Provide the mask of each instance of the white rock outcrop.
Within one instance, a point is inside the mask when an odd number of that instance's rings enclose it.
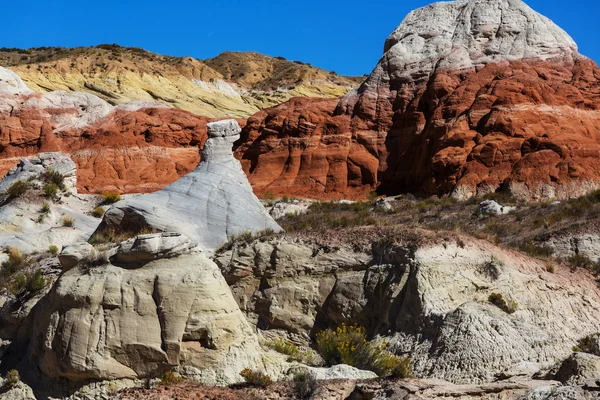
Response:
[[[153,193],[121,201],[105,213],[102,229],[133,230],[147,228],[162,232],[179,232],[186,235],[204,251],[213,251],[228,241],[231,236],[247,232],[255,232],[267,229],[282,231],[278,224],[274,221],[254,194],[238,160],[233,157],[232,145],[239,138],[240,128],[235,119],[208,123],[208,139],[202,152],[201,162],[195,170],[163,189]]]
[[[31,91],[22,80],[18,75],[8,68],[0,67],[0,93],[7,94],[30,94]]]
[[[533,10],[521,0],[459,0],[455,1],[435,3],[411,12],[386,40],[383,57],[365,84],[367,86],[378,86],[385,82],[419,80],[438,68],[466,69],[491,63],[524,59],[538,59],[543,60],[559,57],[575,58],[580,57],[576,43],[567,33],[547,18]]]
[[[76,190],[76,165],[70,158],[59,153],[41,153],[36,156],[20,160],[19,165],[11,170],[0,182],[0,249],[17,248],[23,253],[46,252],[51,244],[59,247],[78,242],[87,241],[102,220],[89,215],[97,203],[97,195],[77,195]],[[40,174],[50,170],[60,173],[64,178],[64,190],[60,190],[56,196],[44,196],[43,189],[46,184]],[[28,182],[30,188],[26,194],[18,198],[10,199],[7,192],[12,185],[19,181]],[[63,222],[67,218],[72,218],[74,222],[71,226],[64,226]],[[44,203],[47,203],[48,211],[43,211]]]
[[[180,366],[188,366],[211,371],[207,384],[227,385],[241,380],[239,373],[244,367],[263,368],[262,355],[257,338],[242,314],[217,266],[200,252],[187,249],[171,253],[176,258],[160,258],[164,255],[162,243],[175,241],[174,236],[144,235],[135,242],[152,254],[154,259],[141,266],[120,267],[110,264],[85,268],[72,268],[61,275],[50,294],[36,306],[30,352],[32,359],[47,376],[76,381],[94,379],[135,378],[160,376],[165,370]],[[122,258],[127,250],[121,249]],[[139,251],[131,250],[139,256]]]

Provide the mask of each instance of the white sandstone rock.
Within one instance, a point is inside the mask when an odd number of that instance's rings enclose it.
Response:
[[[272,206],[269,212],[273,219],[277,220],[287,215],[292,214],[303,214],[307,211],[311,204],[311,202],[305,201],[297,201],[287,202],[282,201],[278,202]]]
[[[17,94],[30,94],[31,91],[17,74],[8,68],[0,67],[0,93]]]
[[[195,246],[187,237],[179,233],[172,232],[168,233],[164,233],[141,235],[121,243],[115,255],[114,260],[117,263],[131,264],[147,262],[161,258],[170,258],[178,256],[191,251]]]
[[[344,364],[341,364],[326,368],[307,367],[308,371],[315,379],[320,380],[345,379],[370,379],[377,378],[377,374],[371,371],[363,370]]]
[[[243,316],[217,266],[202,254],[197,252],[173,258],[153,260],[139,268],[124,268],[109,264],[84,270],[73,268],[63,273],[48,296],[36,308],[29,355],[45,374],[51,377],[73,380],[137,378],[159,376],[164,370],[181,366],[189,366],[212,371],[211,378],[203,383],[225,385],[242,381],[239,372],[244,368],[263,369],[261,350],[256,336]]]
[[[543,60],[559,57],[571,59],[579,56],[577,46],[571,37],[563,30],[547,18],[534,11],[521,0],[459,0],[450,2],[440,2],[412,11],[386,40],[383,57],[364,85],[377,87],[385,82],[418,80],[429,75],[433,70],[439,68],[466,69],[491,63],[523,59],[538,59]]]
[[[80,242],[78,243],[71,244],[64,246],[61,252],[58,256],[60,262],[63,270],[68,270],[78,265],[79,262],[83,260],[93,256],[96,252],[93,246],[86,242]]]
[[[516,207],[510,206],[503,206],[499,204],[493,200],[487,200],[479,203],[478,213],[481,215],[496,215],[507,214],[517,209]]]
[[[148,227],[159,232],[180,232],[199,245],[203,251],[213,251],[228,241],[232,235],[269,229],[282,230],[269,215],[253,192],[238,160],[233,157],[232,144],[239,138],[240,128],[234,119],[207,124],[209,137],[202,152],[201,162],[195,170],[165,188],[154,193],[140,196],[119,202],[105,213],[103,224],[103,228],[132,230]]]
[[[95,207],[98,196],[90,195],[77,195],[76,190],[76,173],[75,164],[70,158],[59,153],[40,153],[39,155],[26,159],[21,159],[19,166],[11,170],[0,182],[0,197],[4,202],[0,207],[0,248],[4,249],[16,246],[22,253],[45,252],[51,244],[59,247],[78,242],[87,241],[101,221],[88,214]],[[44,197],[40,191],[46,183],[40,179],[40,174],[51,169],[64,175],[65,190],[60,192],[57,200]],[[39,189],[36,193],[34,189],[21,198],[10,199],[5,195],[7,190],[17,181],[25,181]],[[73,227],[62,226],[65,217],[73,218],[74,222]],[[48,204],[50,210],[46,213],[42,213],[42,206],[44,202]]]
[[[88,125],[109,114],[114,108],[104,100],[94,95],[87,93],[58,91],[54,91],[37,96],[31,96],[23,103],[22,108],[39,110],[45,118],[51,121],[55,127],[55,131],[60,131],[69,128],[81,128]],[[75,110],[75,113],[71,112],[56,112],[62,110]]]

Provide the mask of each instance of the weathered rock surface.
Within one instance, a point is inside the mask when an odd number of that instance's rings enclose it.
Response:
[[[338,326],[341,322],[362,324],[371,333],[388,342],[391,349],[399,354],[410,355],[418,375],[465,383],[493,381],[495,374],[510,370],[522,362],[552,363],[571,354],[571,349],[582,336],[599,331],[600,291],[593,278],[580,271],[573,274],[564,270],[554,274],[547,272],[543,263],[496,247],[486,242],[466,240],[435,245],[374,245],[370,251],[352,243],[333,244],[273,239],[235,247],[217,256],[216,260],[242,310],[262,329],[277,329],[301,335],[311,335],[324,328]],[[501,294],[505,300],[516,302],[517,311],[510,315],[488,301],[492,293]]]
[[[15,94],[26,94],[30,92],[29,88],[25,84],[19,76],[11,70],[0,66],[0,92],[4,93]]]
[[[556,374],[555,379],[570,385],[578,385],[586,383],[586,381],[600,380],[600,357],[591,354],[583,353],[574,353],[563,361]]]
[[[240,311],[216,265],[200,253],[187,251],[174,258],[159,258],[165,256],[159,246],[151,250],[154,259],[140,267],[124,268],[109,264],[82,269],[73,268],[63,273],[48,296],[38,303],[35,309],[33,332],[29,349],[30,358],[46,376],[78,381],[96,379],[135,378],[159,376],[165,370],[182,365],[192,366],[205,370],[204,381],[209,384],[224,385],[240,381],[239,371],[245,367],[263,368],[260,348],[256,337]],[[163,235],[147,236],[138,239],[147,244],[153,238],[159,241],[169,238]]]
[[[57,153],[42,153],[29,159],[21,159],[18,166],[10,171],[0,183],[0,195],[3,202],[0,206],[0,248],[5,249],[13,247],[18,248],[22,253],[46,252],[51,244],[60,247],[69,244],[88,240],[101,221],[89,214],[97,203],[96,196],[76,194],[76,175],[75,164],[70,158]],[[64,189],[58,191],[57,196],[45,197],[42,189],[46,184],[40,174],[50,170],[60,173],[64,178]],[[31,187],[23,196],[12,199],[6,195],[7,190],[18,181],[27,182]],[[73,226],[65,226],[64,221],[69,218],[73,219]],[[45,202],[48,206],[48,211],[42,210]]]
[[[201,162],[194,171],[158,192],[129,199],[118,203],[105,214],[101,229],[136,230],[147,228],[161,232],[179,232],[184,234],[206,251],[213,251],[228,241],[231,236],[268,229],[280,231],[281,229],[268,214],[264,207],[253,193],[238,161],[233,157],[231,146],[239,137],[240,128],[235,120],[225,120],[208,124],[208,138],[203,149]]]
[[[503,206],[493,200],[487,200],[479,203],[478,213],[481,215],[495,215],[506,214],[516,209],[516,207],[508,206]]]
[[[61,252],[58,256],[59,261],[64,271],[71,269],[79,264],[83,260],[87,259],[94,256],[96,252],[93,246],[86,242],[77,242],[79,243],[70,244],[63,247]]]
[[[428,194],[451,194],[463,199],[504,188],[523,199],[566,198],[579,196],[599,186],[598,170],[600,150],[600,71],[594,62],[578,54],[573,40],[562,30],[519,0],[471,0],[437,3],[412,12],[386,41],[383,57],[363,85],[337,102],[330,100],[295,99],[275,108],[262,111],[249,119],[237,151],[256,191],[302,195],[323,198],[362,197],[375,188],[382,194],[417,192]]]

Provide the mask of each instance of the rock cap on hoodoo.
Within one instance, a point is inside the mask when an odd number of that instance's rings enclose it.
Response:
[[[239,135],[241,133],[241,129],[237,121],[232,119],[224,120],[213,122],[207,124],[208,136],[212,138],[215,137],[227,137]]]

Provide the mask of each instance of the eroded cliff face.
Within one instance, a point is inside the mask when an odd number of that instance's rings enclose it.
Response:
[[[116,191],[123,193],[155,191],[173,182],[193,169],[198,163],[200,156],[199,149],[206,139],[206,124],[210,119],[184,111],[147,102],[136,102],[114,107],[97,97],[87,93],[55,92],[44,94],[31,93],[22,82],[18,93],[13,85],[0,86],[0,174],[4,174],[18,162],[20,157],[31,156],[39,153],[60,151],[70,155],[77,165],[78,179],[78,191],[82,193],[101,193]],[[0,71],[9,71],[0,67]]]
[[[370,76],[359,89],[344,96],[334,109],[333,102],[321,100],[293,100],[274,109],[266,110],[250,118],[238,150],[256,190],[278,193],[310,193],[313,197],[334,198],[363,195],[374,189],[383,194],[418,192],[426,194],[452,194],[460,199],[504,188],[525,199],[566,198],[580,195],[598,186],[597,172],[600,137],[600,70],[594,62],[578,54],[576,45],[565,32],[519,0],[471,1],[434,4],[412,12],[386,41],[384,55]]]

